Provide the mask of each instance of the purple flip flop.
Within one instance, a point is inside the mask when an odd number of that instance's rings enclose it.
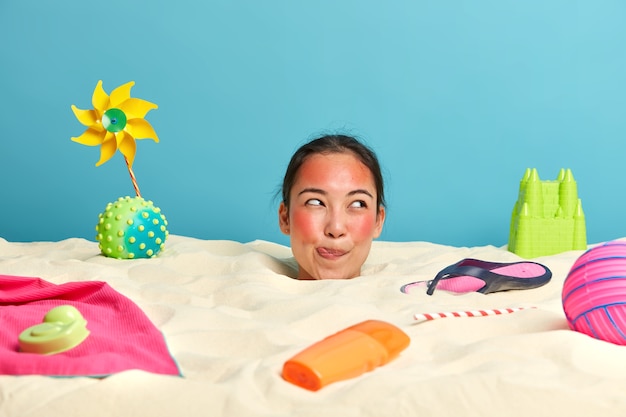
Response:
[[[427,281],[420,281],[407,284],[401,287],[401,291],[408,294],[419,288],[427,287],[427,294],[432,295],[435,289],[458,293],[477,292],[485,294],[502,291],[528,289],[536,288],[544,285],[550,281],[553,273],[545,266],[535,262],[525,261],[506,263],[491,262],[468,258],[445,268],[437,274],[433,280]]]

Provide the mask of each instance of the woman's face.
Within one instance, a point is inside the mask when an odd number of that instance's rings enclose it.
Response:
[[[382,206],[378,212],[376,189],[373,177],[369,169],[351,153],[330,153],[328,154],[314,154],[307,158],[298,171],[290,196],[289,208],[282,202],[279,209],[279,222],[282,232],[290,236],[292,252],[299,266],[299,279],[348,279],[360,275],[361,268],[369,253],[372,241],[380,235],[386,215]]]

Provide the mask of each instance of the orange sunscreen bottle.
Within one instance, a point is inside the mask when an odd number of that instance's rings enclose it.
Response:
[[[402,330],[386,322],[375,320],[367,320],[336,333],[312,345],[285,362],[282,374],[283,378],[289,382],[312,391],[316,391],[329,384],[337,381],[355,377],[387,363],[393,359],[410,344],[410,339]]]

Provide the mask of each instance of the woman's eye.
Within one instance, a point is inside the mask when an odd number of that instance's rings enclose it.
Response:
[[[367,206],[368,205],[364,202],[366,201],[359,200],[351,203],[350,206],[352,208],[366,208]]]
[[[305,204],[308,205],[318,206],[322,206],[324,204],[318,199],[308,199]]]

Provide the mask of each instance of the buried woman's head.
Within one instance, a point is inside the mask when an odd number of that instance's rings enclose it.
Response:
[[[292,157],[285,174],[282,190],[282,201],[279,208],[279,224],[282,232],[290,236],[290,243],[294,257],[299,266],[298,279],[346,279],[358,276],[369,253],[372,241],[380,235],[385,220],[384,187],[379,161],[373,151],[353,137],[341,135],[327,135],[314,140],[300,147]]]

